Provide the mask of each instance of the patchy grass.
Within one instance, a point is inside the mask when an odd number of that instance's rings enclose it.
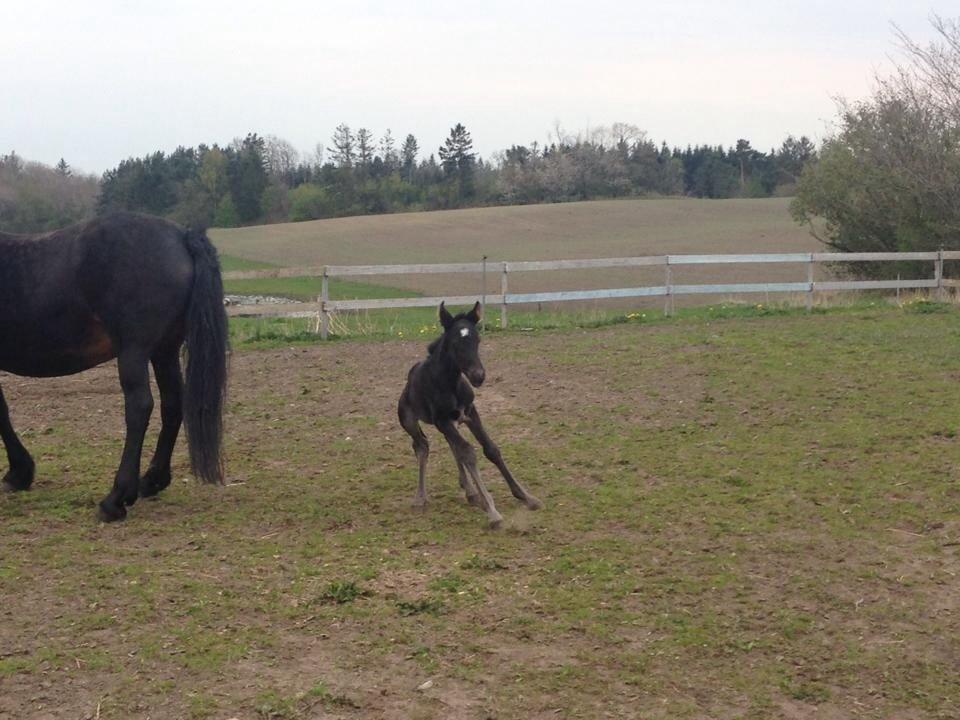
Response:
[[[139,501],[125,523],[103,526],[93,521],[95,502],[107,491],[122,443],[123,417],[113,367],[52,381],[1,377],[16,423],[39,465],[36,487],[30,493],[0,496],[0,715],[109,718],[508,717],[650,718],[957,717],[960,711],[958,599],[960,595],[960,415],[960,317],[953,307],[914,302],[904,309],[864,305],[810,315],[789,309],[710,308],[669,321],[635,318],[601,327],[490,333],[483,346],[489,381],[477,391],[479,408],[512,469],[547,505],[535,514],[514,503],[489,462],[480,469],[506,519],[502,531],[489,531],[481,513],[463,502],[449,451],[432,430],[427,512],[411,511],[417,467],[406,435],[395,425],[395,402],[409,365],[423,355],[429,333],[409,340],[363,340],[235,352],[228,412],[228,486],[219,488],[187,482],[183,449],[177,453],[174,484],[157,501]]]
[[[336,581],[329,584],[320,596],[320,600],[324,602],[330,602],[338,604],[345,604],[353,601],[358,598],[367,596],[369,593],[363,590],[353,581]]]

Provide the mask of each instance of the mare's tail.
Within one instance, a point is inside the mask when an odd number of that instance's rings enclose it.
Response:
[[[191,466],[194,474],[206,482],[223,483],[224,471],[221,453],[223,430],[223,414],[227,374],[228,331],[221,274],[216,250],[203,231],[187,229],[184,241],[194,261],[194,278],[186,316],[186,339],[187,357],[185,377],[184,414]]]

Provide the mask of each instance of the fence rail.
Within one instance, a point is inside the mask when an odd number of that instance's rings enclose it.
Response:
[[[960,259],[960,251],[941,251],[931,252],[829,253],[778,253],[670,255],[543,261],[510,261],[436,264],[335,266],[288,268],[225,272],[224,279],[242,279],[317,276],[322,277],[321,294],[316,303],[253,305],[230,305],[227,313],[236,316],[317,317],[321,336],[328,337],[330,314],[339,311],[426,307],[437,306],[442,300],[452,305],[465,305],[478,301],[501,307],[501,326],[507,326],[507,310],[510,305],[639,297],[665,297],[665,314],[672,311],[674,297],[680,295],[760,293],[804,293],[808,310],[812,305],[814,292],[826,291],[935,289],[940,299],[945,287],[960,287],[960,280],[943,278],[943,261]],[[353,300],[334,300],[329,297],[329,278],[375,275],[455,274],[459,273],[484,274],[490,271],[500,272],[500,294],[479,293],[472,295]],[[656,266],[664,267],[664,285],[590,290],[565,290],[529,293],[509,293],[508,288],[509,273]],[[781,263],[804,265],[807,270],[805,281],[704,284],[675,284],[672,280],[672,268],[679,266],[739,264],[776,264]],[[926,261],[933,263],[934,277],[926,279],[886,280],[814,281],[814,268],[819,263]]]

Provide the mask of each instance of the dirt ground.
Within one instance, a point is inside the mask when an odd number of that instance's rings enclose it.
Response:
[[[489,380],[478,392],[478,406],[510,466],[547,507],[532,514],[513,500],[489,463],[480,468],[507,522],[496,532],[460,496],[453,463],[439,436],[430,430],[429,507],[421,514],[410,507],[417,478],[413,453],[394,416],[407,368],[423,354],[425,342],[340,342],[235,353],[232,358],[227,435],[228,485],[203,487],[187,476],[184,449],[178,449],[174,484],[158,499],[137,503],[124,523],[103,526],[94,520],[95,504],[109,488],[122,440],[122,405],[113,364],[70,378],[33,380],[0,375],[18,429],[38,463],[34,490],[0,498],[0,718],[831,718],[948,718],[960,716],[960,500],[957,439],[960,367],[955,312],[923,316],[881,310],[829,316],[623,326],[589,331],[500,334],[483,345]]]

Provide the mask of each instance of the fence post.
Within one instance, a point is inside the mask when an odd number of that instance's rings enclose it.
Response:
[[[938,302],[943,302],[943,248],[941,247],[938,251],[938,256],[935,262],[935,278],[937,283],[936,292],[936,298]]]
[[[485,317],[486,295],[486,281],[487,257],[485,254],[482,259],[482,283],[481,306],[481,331],[485,331]]]
[[[321,340],[327,340],[329,332],[329,316],[327,306],[329,299],[328,267],[324,266],[322,278],[321,297]]]
[[[506,329],[508,322],[507,297],[508,291],[508,265],[506,261],[502,263],[501,285],[500,290],[502,298],[501,311],[501,329]]]
[[[807,276],[808,288],[806,296],[806,309],[809,313],[812,309],[814,296],[814,268],[813,253],[810,253],[807,269]]]
[[[665,287],[666,291],[665,296],[664,315],[668,317],[671,313],[671,306],[672,294],[671,285],[672,276],[669,261],[669,256],[665,256]]]

